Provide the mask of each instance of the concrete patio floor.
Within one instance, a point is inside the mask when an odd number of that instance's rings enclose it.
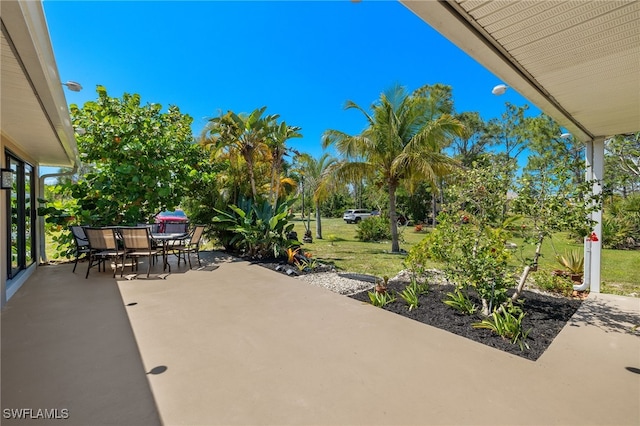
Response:
[[[92,272],[88,280],[84,280],[84,263],[74,275],[72,265],[42,266],[8,303],[2,313],[1,372],[2,424],[45,424],[43,420],[6,419],[6,409],[67,409],[70,418],[57,424],[182,425],[240,424],[245,425],[314,424],[320,425],[561,424],[640,425],[640,335],[631,328],[640,324],[640,299],[591,294],[543,356],[533,362],[405,318],[220,253],[209,253],[209,262],[220,267],[201,270],[177,268],[165,279],[114,280],[109,273]]]

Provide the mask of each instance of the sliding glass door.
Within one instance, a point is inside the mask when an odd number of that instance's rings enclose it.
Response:
[[[7,160],[7,167],[14,172],[13,188],[7,192],[7,213],[9,230],[8,235],[8,266],[8,279],[15,277],[18,273],[32,265],[35,260],[35,180],[33,166],[7,152],[5,156]]]

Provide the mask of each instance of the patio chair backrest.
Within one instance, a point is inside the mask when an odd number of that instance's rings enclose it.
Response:
[[[141,227],[120,227],[119,232],[121,236],[125,250],[151,250],[151,241],[149,229],[145,226]]]
[[[188,223],[187,223],[166,222],[164,228],[164,232],[167,233],[187,233],[188,231]]]
[[[77,247],[79,248],[86,247],[89,245],[87,237],[82,226],[76,225],[72,226],[70,226],[70,229],[74,238],[76,246]]]
[[[159,225],[161,224],[156,223],[146,224],[144,223],[136,225],[139,227],[146,227],[149,229],[150,233],[158,233],[159,231]]]
[[[190,244],[194,245],[198,245],[199,244],[202,237],[205,226],[203,225],[196,225],[191,235],[190,242]]]
[[[104,228],[84,227],[83,229],[85,233],[91,249],[95,251],[100,250],[105,251],[110,250],[117,251],[117,245],[116,228]]]

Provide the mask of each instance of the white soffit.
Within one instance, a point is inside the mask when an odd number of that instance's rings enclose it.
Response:
[[[0,123],[2,134],[19,147],[37,162],[44,165],[59,166],[72,166],[77,160],[77,147],[61,82],[58,73],[41,4],[39,1],[9,1],[1,0],[0,4],[2,31],[0,43],[0,66],[1,70],[0,83]]]
[[[453,0],[449,1],[401,1],[404,5],[439,32],[582,140],[640,131],[640,1],[588,0],[519,1]]]

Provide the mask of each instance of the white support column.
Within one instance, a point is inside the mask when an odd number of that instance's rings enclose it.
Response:
[[[584,244],[584,285],[573,287],[578,290],[584,290],[588,288],[595,293],[600,293],[601,273],[602,233],[602,208],[590,214],[591,220],[595,222],[593,230],[597,239],[586,238]],[[593,195],[600,195],[602,192],[602,183],[604,175],[604,137],[599,137],[587,143],[586,150],[586,177],[587,181],[593,181]]]

